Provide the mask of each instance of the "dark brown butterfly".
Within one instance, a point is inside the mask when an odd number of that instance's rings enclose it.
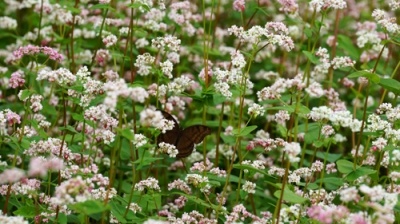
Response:
[[[189,156],[192,152],[194,148],[195,144],[201,143],[207,135],[211,134],[211,130],[209,127],[202,125],[196,125],[190,126],[184,129],[180,128],[178,122],[174,119],[172,115],[164,111],[161,111],[165,119],[170,120],[174,122],[174,128],[165,132],[167,133],[162,133],[158,136],[157,141],[157,145],[162,142],[170,144],[175,145],[178,151],[177,158],[184,158]]]

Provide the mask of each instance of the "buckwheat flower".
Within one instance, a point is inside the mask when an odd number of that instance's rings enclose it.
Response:
[[[191,189],[184,181],[177,179],[179,180],[174,180],[173,182],[168,184],[168,190],[171,191],[173,189],[177,189],[182,191],[186,193],[187,194],[191,194]]]
[[[330,116],[332,116],[333,112],[331,109],[325,106],[321,106],[319,107],[313,107],[311,111],[308,115],[308,117],[314,121],[318,121],[329,120]]]
[[[257,118],[255,117],[261,116],[265,113],[265,109],[261,106],[258,104],[254,103],[249,107],[248,112],[248,114],[252,117]]]
[[[173,129],[175,125],[174,121],[166,119],[163,119],[159,122],[161,123],[156,124],[156,126],[155,127],[163,133],[166,133],[166,131],[171,130]]]
[[[374,114],[370,114],[367,119],[367,130],[371,132],[380,131],[390,128],[390,126],[389,122],[381,119],[378,115]]]
[[[318,221],[322,224],[326,224],[337,223],[347,216],[348,216],[349,212],[349,211],[346,207],[342,206],[338,206],[332,205],[327,206],[313,205],[312,207],[307,210],[307,214],[309,217]]]
[[[150,55],[149,53],[145,53],[143,54],[138,56],[134,64],[138,69],[137,73],[142,76],[146,76],[150,74],[151,65],[154,63],[155,59],[155,58]]]
[[[397,23],[395,23],[396,21],[396,17],[390,18],[385,11],[379,9],[375,9],[372,13],[372,15],[377,22],[379,24],[385,28],[385,30],[389,32],[390,33],[398,33],[400,29]]]
[[[133,145],[138,148],[146,144],[147,144],[147,138],[142,134],[135,134],[134,136],[134,140],[132,140]]]
[[[327,174],[334,173],[336,173],[337,172],[336,165],[335,163],[331,163],[326,165],[326,170]]]
[[[28,224],[29,222],[25,220],[24,219],[23,217],[19,216],[7,216],[7,214],[3,215],[2,211],[0,211],[0,223],[7,224]]]
[[[152,190],[160,192],[161,190],[158,184],[158,180],[152,177],[150,177],[145,180],[143,180],[135,184],[134,189],[141,192],[145,190],[145,189]]]
[[[372,140],[372,145],[371,150],[374,151],[379,151],[383,150],[386,145],[388,140],[384,138],[380,137],[377,140],[373,141]]]
[[[41,101],[43,98],[43,96],[35,94],[33,94],[32,96],[31,94],[30,100],[31,104],[30,109],[31,107],[32,111],[36,113],[37,112],[43,109],[43,107],[41,103]]]
[[[395,106],[397,107],[390,109],[387,110],[386,115],[387,119],[392,123],[396,122],[394,121],[400,120],[400,107]]]
[[[300,158],[296,156],[301,153],[301,147],[299,143],[295,142],[290,142],[292,143],[286,143],[283,149],[284,153],[285,151],[287,155],[289,160],[291,163],[300,161]]]
[[[215,90],[228,99],[230,99],[232,96],[232,92],[230,90],[230,85],[225,82],[218,82],[214,84]]]
[[[181,40],[174,36],[168,35],[164,37],[158,37],[152,40],[152,46],[158,49],[160,49],[166,52],[172,51],[173,52],[179,52],[181,43]]]
[[[383,189],[381,185],[375,185],[377,186],[370,187],[364,184],[363,184],[359,187],[359,191],[363,193],[370,198],[370,200],[374,202],[379,201],[380,201],[384,198],[385,194],[385,190]]]
[[[280,98],[280,94],[276,91],[270,87],[264,87],[262,90],[257,92],[258,101],[262,101],[270,99],[275,99]]]
[[[217,167],[213,168],[210,170],[210,174],[211,173],[218,176],[219,177],[226,177],[227,175],[225,170],[221,170]]]
[[[96,53],[95,59],[96,63],[100,65],[101,66],[105,66],[106,64],[110,59],[110,54],[108,50],[104,49],[99,49]]]
[[[235,206],[234,206],[231,213],[230,214],[225,216],[226,218],[226,222],[224,223],[230,223],[228,224],[235,223],[240,220],[241,221],[245,219],[246,218],[250,218],[252,219],[254,223],[259,223],[256,221],[259,221],[259,218],[246,210],[246,209],[243,204],[239,204]]]
[[[76,80],[76,76],[71,73],[68,69],[64,68],[59,68],[58,70],[52,71],[43,70],[39,71],[38,75],[36,79],[37,80],[48,80],[49,82],[53,82],[57,83],[61,85],[70,85],[74,84]]]
[[[252,182],[248,181],[247,181],[243,184],[242,189],[242,190],[250,194],[254,194],[255,192],[256,184]]]
[[[114,141],[115,137],[115,135],[112,131],[103,129],[97,129],[94,134],[95,136],[97,141],[104,141],[104,145],[105,144],[109,145],[110,144]]]
[[[37,142],[36,141],[32,141],[29,148],[28,149],[24,151],[24,154],[32,157],[39,156],[47,156],[51,155],[55,156],[59,156],[60,152],[61,151],[62,151],[62,155],[61,155],[65,160],[72,159],[68,157],[72,154],[70,148],[69,150],[66,143],[62,144],[62,140],[61,139],[53,138],[49,138],[46,140],[41,140]]]
[[[290,120],[290,115],[288,111],[284,110],[279,110],[274,116],[275,120],[278,124],[285,125],[286,123],[286,121]]]
[[[136,215],[137,212],[141,212],[142,210],[142,208],[137,204],[132,202],[132,203],[129,204],[129,210],[133,211]]]
[[[340,191],[340,199],[341,201],[346,203],[350,202],[354,202],[357,203],[360,199],[361,198],[359,194],[358,196],[358,191],[356,187],[352,186],[352,187],[345,188],[341,190]]]
[[[180,77],[175,78],[170,82],[168,84],[168,91],[178,94],[183,92],[184,91],[192,85],[193,85],[194,81],[192,80],[187,76],[182,76]]]
[[[21,180],[21,179],[25,177],[25,174],[23,170],[16,168],[10,168],[12,169],[7,169],[3,171],[0,174],[0,184],[9,184],[14,183]]]
[[[400,172],[394,171],[392,171],[388,176],[392,181],[397,182],[400,178]]]
[[[376,113],[380,115],[392,110],[393,107],[392,104],[388,103],[381,103],[383,104],[379,105],[378,110],[377,108]]]
[[[398,9],[399,7],[400,9],[400,1],[396,0],[391,0],[389,3],[389,5],[392,11],[394,11]]]
[[[311,96],[309,97],[315,98],[319,98],[323,96],[324,94],[324,92],[321,84],[320,83],[313,81],[306,89],[305,87],[305,91]]]
[[[58,186],[56,187],[55,191],[54,196],[50,199],[53,204],[58,205],[63,205],[72,204],[85,201],[90,200],[91,197],[90,188],[89,184],[84,181],[81,176],[77,176],[79,177],[72,178],[67,180],[63,182]]]
[[[8,109],[4,109],[6,110],[0,112],[0,123],[5,123],[5,120],[8,124],[9,125],[20,124],[21,122],[20,118],[21,119],[20,115],[17,114]]]
[[[23,86],[25,82],[24,77],[24,72],[19,70],[11,74],[11,76],[9,80],[9,86],[12,88],[22,87]]]
[[[132,87],[134,88],[129,88],[130,94],[130,98],[135,102],[137,102],[144,103],[145,101],[149,96],[148,92],[143,88],[141,87]]]
[[[283,177],[285,174],[285,169],[273,166],[268,170],[268,174],[271,175],[276,175],[280,177]]]
[[[213,165],[207,158],[205,162],[203,161],[198,162],[194,163],[190,169],[190,171],[194,172],[196,171],[200,173],[205,172],[203,171],[207,171],[211,169]]]
[[[15,51],[14,50],[13,54],[15,58],[13,59],[17,60],[21,59],[24,55],[34,55],[40,53],[40,52],[46,55],[48,55],[51,60],[55,60],[59,62],[61,62],[62,61],[64,57],[57,51],[52,48],[48,47],[40,47],[31,45],[27,45],[19,48]]]
[[[109,35],[104,38],[103,38],[102,42],[104,43],[107,48],[108,48],[116,44],[118,39],[117,38],[115,35],[111,34]]]
[[[243,12],[245,9],[245,0],[234,0],[233,5],[233,9],[236,11]]]
[[[330,8],[335,9],[343,9],[347,7],[347,5],[345,1],[343,0],[311,0],[309,4],[312,8],[318,12],[322,10],[326,10]]]
[[[284,13],[289,13],[294,14],[298,9],[298,5],[296,1],[297,0],[278,0],[278,3],[282,6],[278,9],[281,11],[286,12]]]
[[[228,126],[225,128],[224,135],[231,136],[233,135],[233,127],[232,126]]]
[[[335,70],[336,69],[347,67],[352,67],[354,66],[356,62],[349,57],[345,56],[343,58],[343,56],[341,57],[336,57],[332,59],[331,64]]]
[[[168,60],[164,61],[166,62],[161,62],[160,64],[161,70],[165,76],[166,76],[170,79],[174,78],[173,77],[172,73],[173,69],[173,64]]]
[[[160,153],[167,153],[170,157],[175,158],[176,156],[179,152],[176,147],[177,146],[168,143],[162,142],[158,144],[159,149]]]
[[[17,27],[17,21],[14,19],[10,17],[4,16],[2,17],[0,17],[0,29],[8,29],[15,30]]]
[[[41,47],[41,52],[45,54],[46,55],[48,55],[50,59],[60,62],[63,60],[64,56],[59,53],[58,51],[52,48],[44,46],[45,47]]]
[[[301,177],[296,173],[292,173],[288,175],[288,182],[291,183],[296,183],[296,184],[300,183]]]
[[[44,177],[46,176],[48,171],[58,171],[63,169],[64,165],[63,160],[60,159],[56,157],[47,158],[47,159],[43,157],[35,157],[30,160],[28,175],[31,176],[39,176]]]
[[[156,127],[161,123],[164,118],[161,112],[156,110],[154,109],[156,108],[146,108],[140,112],[140,124],[144,126],[144,127],[148,127],[151,126]]]
[[[324,165],[321,161],[317,160],[313,163],[312,162],[311,171],[314,172],[321,172],[323,170],[324,166]]]
[[[335,131],[334,128],[330,125],[324,125],[321,129],[321,134],[325,136],[325,138],[327,138],[333,135],[334,133],[335,135]]]
[[[114,81],[119,78],[119,77],[118,73],[112,70],[109,70],[105,72],[101,75],[104,76],[107,80],[108,81]]]
[[[209,184],[207,183],[209,182],[208,177],[199,175],[200,174],[187,174],[185,178],[185,181],[189,184],[191,184],[196,187],[204,187],[205,184]]]
[[[40,176],[45,177],[47,174],[47,170],[45,162],[47,160],[43,157],[35,157],[30,160],[28,175],[31,176]]]

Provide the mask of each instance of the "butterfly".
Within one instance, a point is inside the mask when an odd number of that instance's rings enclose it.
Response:
[[[174,125],[173,129],[160,134],[157,139],[157,145],[162,142],[174,145],[178,151],[177,158],[184,158],[189,156],[192,152],[194,148],[195,144],[201,143],[207,135],[211,134],[211,130],[209,127],[202,125],[196,125],[190,126],[184,129],[182,129],[172,115],[164,111],[161,111],[165,119],[173,121]]]

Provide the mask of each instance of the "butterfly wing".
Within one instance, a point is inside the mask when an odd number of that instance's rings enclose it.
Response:
[[[164,111],[161,111],[165,119],[170,120],[174,122],[174,126],[172,130],[165,131],[167,132],[165,133],[161,133],[157,138],[157,145],[162,142],[168,143],[169,144],[176,145],[177,142],[181,132],[180,127],[178,123],[171,114],[168,113]]]
[[[211,129],[209,127],[202,125],[195,125],[187,128],[181,131],[177,142],[175,146],[176,146],[179,152],[177,156],[177,158],[183,158],[189,156],[192,152],[194,148],[194,145],[199,143],[203,141],[205,137],[211,133]]]

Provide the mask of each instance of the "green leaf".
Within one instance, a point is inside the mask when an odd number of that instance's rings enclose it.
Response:
[[[130,128],[124,128],[126,129],[119,130],[119,134],[120,132],[122,136],[127,139],[131,141],[134,140],[134,136],[133,133]]]
[[[80,122],[84,121],[84,116],[81,114],[75,113],[71,113],[72,117],[75,121],[80,121]]]
[[[131,3],[133,4],[128,4],[128,7],[134,8],[138,8],[142,7],[144,10],[148,12],[149,10],[150,12],[150,8],[147,4],[137,3]]]
[[[353,73],[348,76],[348,78],[353,78],[364,77],[368,79],[370,81],[374,83],[378,83],[380,82],[380,78],[377,74],[370,72],[363,70],[365,71],[358,71]]]
[[[342,178],[334,177],[325,177],[327,178],[319,179],[318,180],[314,182],[318,184],[322,181],[325,185],[329,185],[331,189],[332,187],[335,188],[331,190],[337,189],[344,184],[343,180]]]
[[[93,10],[96,9],[114,9],[108,4],[95,4],[97,5],[93,5],[92,7],[89,8]]]
[[[347,36],[342,35],[338,35],[338,48],[340,48],[347,52],[347,56],[348,55],[352,58],[359,58],[359,52],[358,48],[355,47],[353,43],[353,40]]]
[[[334,153],[321,152],[317,152],[316,156],[319,158],[324,159],[326,158],[327,161],[332,163],[337,161],[341,156],[342,158],[342,154],[338,153],[334,154]]]
[[[350,173],[346,176],[346,179],[350,181],[353,181],[359,178],[360,177],[376,173],[376,170],[371,169],[366,167],[358,167],[356,170]]]
[[[400,82],[395,79],[387,78],[382,78],[378,84],[381,86],[385,89],[394,93],[398,95],[400,94]]]
[[[235,164],[234,163],[233,168],[238,169],[245,170],[245,169],[256,172],[263,174],[267,176],[270,176],[266,171],[258,169],[250,165],[244,164]]]
[[[62,213],[59,213],[57,221],[57,223],[62,224],[66,224],[68,223],[68,219],[66,214]]]
[[[303,54],[314,64],[318,64],[320,63],[319,60],[315,55],[308,51],[302,51]]]
[[[25,218],[32,218],[36,216],[35,207],[32,205],[24,205],[20,207],[15,211],[13,213],[16,215],[21,216]]]
[[[20,96],[22,96],[19,98],[23,101],[25,101],[32,93],[30,90],[26,89],[24,90],[22,90],[22,92]]]
[[[298,195],[289,189],[287,188],[285,188],[283,195],[283,200],[288,201],[286,202],[297,204],[301,204],[305,202],[306,200],[306,198],[304,198]],[[276,192],[275,190],[274,196],[279,199],[281,195],[281,191],[283,190],[277,190]]]
[[[69,125],[65,126],[67,127],[60,127],[59,129],[63,131],[65,130],[75,134],[76,134],[80,133],[76,131],[75,128]]]
[[[69,205],[68,207],[69,207],[76,212],[81,213],[86,215],[90,215],[103,212],[104,211],[109,210],[109,209],[108,205],[104,205],[104,203],[96,200],[89,200],[87,201]]]
[[[317,148],[319,148],[323,146],[324,144],[324,142],[320,140],[316,140],[318,141],[313,142],[313,146]]]
[[[140,170],[146,166],[148,166],[152,164],[152,163],[156,161],[164,159],[161,157],[153,157],[149,155],[151,154],[145,153],[147,154],[143,157],[145,158],[140,158],[132,163],[136,164],[140,164],[136,167],[139,171]]]
[[[347,160],[339,160],[336,162],[339,172],[340,172],[344,174],[349,174],[349,173],[354,171],[354,166],[353,162],[351,162]]]
[[[110,203],[111,211],[114,216],[115,216],[118,221],[122,223],[126,223],[127,221],[124,217],[125,209],[126,211],[125,207],[120,204],[117,203],[113,201],[111,202]],[[128,210],[128,212],[133,212],[130,210]]]
[[[238,129],[234,129],[233,132],[234,135],[239,136],[245,136],[249,134],[258,127],[255,125],[251,126],[248,126],[244,128],[243,127],[240,131],[240,133],[238,133]]]

